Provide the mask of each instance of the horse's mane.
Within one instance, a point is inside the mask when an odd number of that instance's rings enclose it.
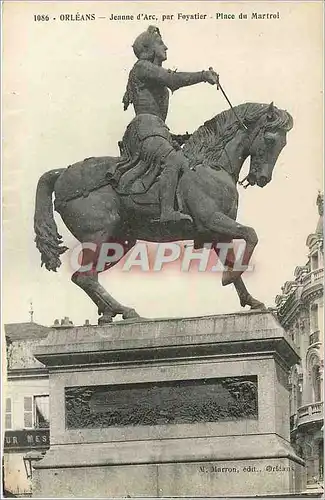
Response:
[[[198,164],[208,165],[211,167],[216,166],[225,145],[234,137],[241,126],[232,109],[229,109],[220,113],[211,119],[207,121],[194,132],[191,137],[184,145],[183,152],[190,162],[190,166],[194,166]],[[267,120],[266,113],[270,104],[250,103],[245,103],[235,107],[236,114],[247,127],[249,131],[255,123],[265,114],[265,121],[262,126],[267,130],[281,130],[289,131],[293,126],[293,119],[289,113],[274,106],[274,111],[275,119],[271,121]]]

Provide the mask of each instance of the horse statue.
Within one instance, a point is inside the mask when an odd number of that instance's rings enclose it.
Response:
[[[122,257],[140,240],[159,242],[194,240],[194,248],[198,249],[209,243],[218,255],[218,243],[228,243],[241,238],[246,242],[242,265],[247,267],[258,240],[255,230],[236,221],[238,204],[237,184],[242,167],[246,159],[250,157],[249,173],[245,179],[247,185],[265,187],[271,180],[274,167],[280,153],[286,143],[286,136],[293,126],[293,119],[289,113],[270,104],[244,103],[217,115],[200,126],[183,145],[183,152],[189,160],[191,168],[180,177],[177,192],[177,198],[183,212],[193,219],[165,223],[159,222],[160,211],[158,182],[154,182],[145,194],[121,194],[109,181],[108,172],[114,169],[121,159],[117,157],[89,158],[68,167],[48,171],[40,177],[37,188],[34,224],[36,246],[41,254],[41,261],[48,270],[56,271],[60,264],[60,255],[67,250],[58,232],[54,217],[52,197],[55,193],[55,209],[60,215],[67,228],[81,244],[95,243],[97,249],[104,243],[115,241],[123,245],[124,252]],[[123,320],[140,318],[136,311],[117,302],[99,283],[96,262],[99,252],[91,252],[85,248],[82,252],[81,267],[92,261],[91,270],[73,272],[72,281],[84,290],[98,308],[99,324],[110,323],[116,315],[122,315]],[[243,270],[234,269],[234,251],[229,251],[222,277],[222,285],[234,284],[242,307],[247,305],[254,309],[264,309],[264,304],[250,295],[241,277]],[[116,264],[117,260],[108,264],[107,269]]]

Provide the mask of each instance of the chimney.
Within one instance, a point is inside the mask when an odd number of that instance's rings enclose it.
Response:
[[[72,321],[67,316],[60,320],[56,319],[55,320],[53,326],[55,328],[66,328],[73,327],[74,325]]]
[[[68,316],[65,316],[61,321],[61,327],[69,327],[73,326],[73,322],[70,320]]]
[[[90,326],[90,322],[89,319],[86,319],[84,325],[82,326]]]

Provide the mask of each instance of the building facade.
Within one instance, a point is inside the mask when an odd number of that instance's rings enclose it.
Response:
[[[50,445],[49,424],[50,415],[49,402],[49,382],[47,369],[33,355],[34,350],[38,343],[48,335],[49,327],[32,322],[26,323],[5,324],[6,354],[6,382],[4,386],[3,404],[4,412],[3,424],[4,429],[3,460],[3,487],[6,496],[30,496],[32,492],[32,483],[31,479],[32,467],[35,460],[41,459]],[[60,321],[55,320],[53,328],[68,328],[72,326],[72,322],[67,317]]]
[[[3,452],[3,469],[5,490],[17,496],[27,496],[31,494],[31,482],[28,459],[32,452],[41,456],[49,447],[49,393],[48,374],[43,365],[34,358],[33,349],[47,334],[49,329],[47,327],[31,322],[5,325],[7,375],[3,400],[4,412],[4,426],[5,430]]]
[[[295,267],[293,280],[286,282],[282,288],[282,294],[276,297],[277,314],[280,322],[299,349],[301,360],[300,364],[291,368],[290,381],[291,396],[290,400],[291,430],[291,439],[296,452],[305,459],[305,478],[306,490],[322,490],[323,478],[323,374],[324,368],[323,364],[324,304],[323,296],[324,260],[323,237],[323,196],[319,194],[317,200],[319,218],[315,232],[307,236],[308,259],[305,265]]]

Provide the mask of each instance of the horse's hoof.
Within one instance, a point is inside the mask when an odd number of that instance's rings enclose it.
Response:
[[[122,317],[124,320],[131,319],[141,319],[139,315],[135,310],[136,309],[131,308],[123,312]]]
[[[251,310],[265,310],[267,309],[264,303],[261,302],[253,298],[249,305],[250,305]]]
[[[242,307],[249,306],[250,306],[250,310],[265,310],[267,309],[265,305],[265,304],[260,301],[259,301],[250,295],[249,294],[242,297],[240,299],[240,304]]]
[[[111,324],[113,320],[113,315],[111,314],[103,314],[98,320],[98,325],[101,326],[108,324]]]

